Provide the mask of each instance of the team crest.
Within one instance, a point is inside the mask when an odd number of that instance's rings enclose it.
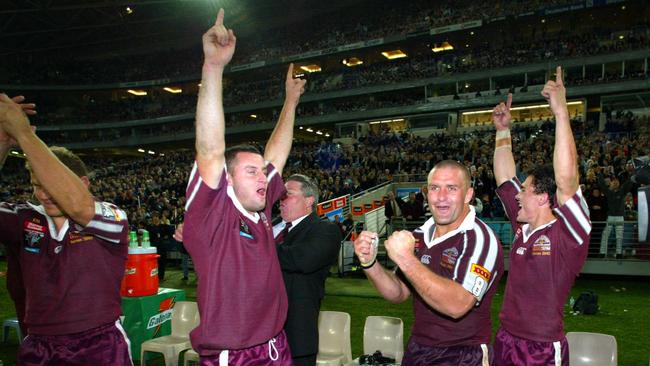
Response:
[[[524,247],[519,247],[518,249],[517,247],[516,254],[519,255],[524,255],[526,251],[526,248]]]
[[[551,242],[547,235],[542,235],[533,243],[532,248],[532,255],[549,256],[551,253]]]
[[[431,261],[431,256],[429,255],[423,255],[420,259],[421,263],[429,265]]]
[[[440,263],[442,267],[449,269],[453,269],[456,263],[459,254],[457,249],[454,247],[446,249],[442,252],[441,261]]]

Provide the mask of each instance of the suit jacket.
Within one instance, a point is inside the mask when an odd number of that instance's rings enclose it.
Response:
[[[324,295],[324,286],[331,267],[337,260],[342,238],[339,227],[335,224],[328,221],[320,221],[317,215],[312,212],[285,235],[283,243],[277,244],[277,251],[288,297],[288,314],[284,328],[287,335],[291,351],[293,357],[297,357],[315,354],[318,352],[318,319],[321,299]]]

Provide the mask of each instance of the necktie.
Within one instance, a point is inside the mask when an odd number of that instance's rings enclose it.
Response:
[[[284,242],[284,239],[289,230],[292,225],[292,223],[291,222],[287,222],[284,228],[278,235],[275,239],[275,243],[278,244],[280,244]]]

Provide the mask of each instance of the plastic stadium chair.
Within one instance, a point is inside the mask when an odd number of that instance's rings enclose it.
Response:
[[[13,328],[15,329],[17,337],[19,344],[21,344],[23,340],[23,336],[20,328],[19,323],[16,317],[12,318],[8,318],[3,321],[3,343],[6,343],[8,339],[10,329]]]
[[[191,348],[189,334],[199,323],[199,316],[197,302],[178,301],[173,308],[171,335],[148,340],[142,343],[141,348],[141,365],[145,366],[146,362],[145,356],[146,352],[155,352],[163,354],[166,366],[177,366],[180,352]]]
[[[378,350],[382,353],[383,356],[396,359],[396,363],[401,363],[404,353],[403,330],[403,323],[400,318],[381,316],[367,316],[364,327],[363,346],[364,354],[372,354]]]
[[[319,351],[317,357],[317,365],[330,366],[338,366],[345,365],[352,361],[351,352],[350,329],[351,318],[349,314],[344,312],[325,311],[321,311],[319,315],[319,321],[318,325],[319,335]]]
[[[189,366],[190,362],[194,362],[198,365],[200,361],[198,353],[192,349],[190,349],[185,352],[184,357],[184,361],[183,366]]]
[[[569,344],[570,362],[570,366],[617,366],[617,343],[614,336],[599,333],[579,332],[570,332],[565,335]]]

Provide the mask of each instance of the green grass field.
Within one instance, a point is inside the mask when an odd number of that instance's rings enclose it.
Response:
[[[614,335],[618,343],[619,365],[648,365],[650,357],[650,309],[647,304],[650,299],[650,287],[647,279],[631,278],[613,278],[590,277],[578,279],[572,291],[572,296],[577,298],[582,291],[592,290],[599,295],[600,312],[596,315],[572,315],[567,305],[565,313],[565,331],[573,331],[599,332]],[[332,277],[327,280],[326,295],[322,304],[322,310],[344,311],[350,313],[352,321],[351,328],[352,352],[354,358],[363,353],[363,329],[365,318],[371,315],[382,315],[402,318],[405,326],[405,342],[409,337],[413,319],[410,301],[397,305],[391,304],[382,299],[364,278],[340,278]],[[196,295],[196,283],[192,274],[189,283],[181,282],[181,273],[177,270],[170,270],[161,286],[185,289],[188,300],[194,300]],[[4,278],[0,278],[0,319],[16,316],[13,305],[7,294]],[[0,344],[0,358],[3,362],[3,366],[14,365],[17,342],[13,333],[8,344]],[[503,279],[492,305],[494,331],[498,326],[498,313],[503,297]],[[6,262],[0,262],[0,271],[6,270]],[[149,364],[162,364],[162,362],[153,362]]]

